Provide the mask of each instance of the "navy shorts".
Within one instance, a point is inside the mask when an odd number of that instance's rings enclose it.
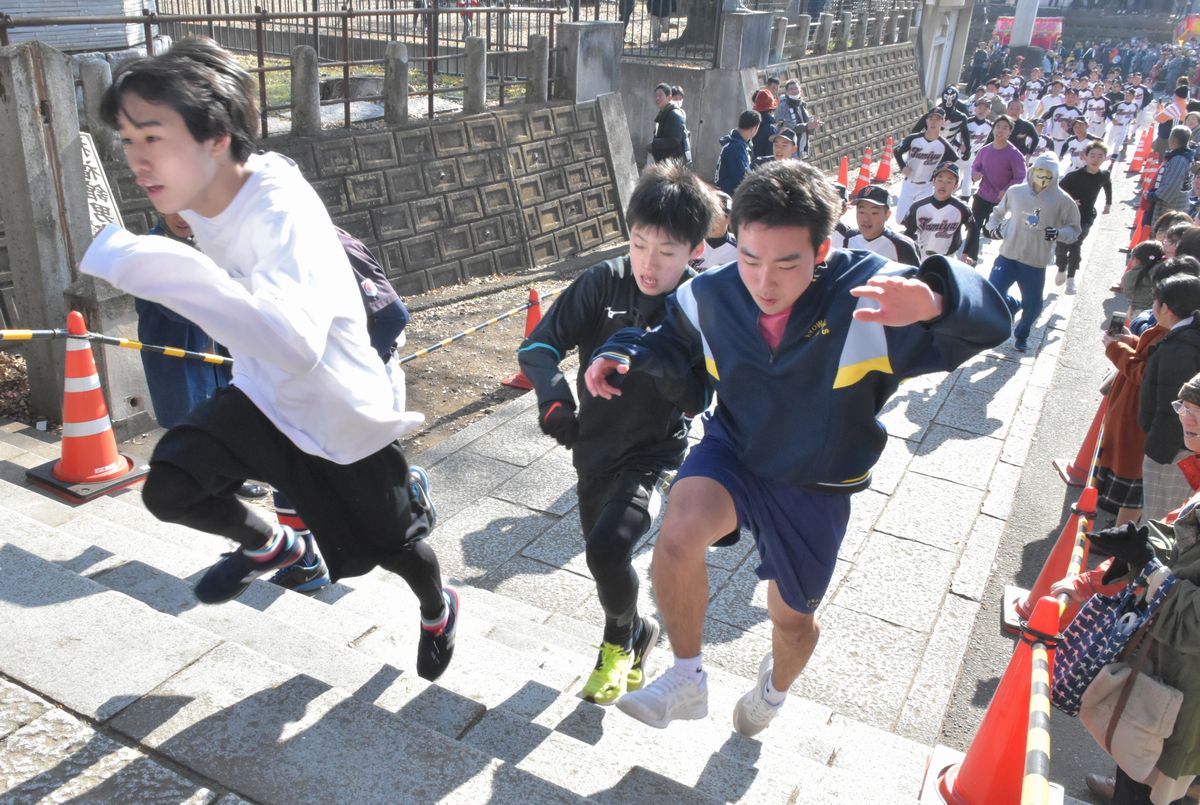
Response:
[[[794,610],[813,614],[824,595],[832,577],[840,545],[846,532],[850,511],[850,495],[842,493],[824,493],[759,477],[742,464],[720,425],[711,417],[705,417],[705,436],[689,453],[677,474],[676,481],[686,477],[706,477],[722,485],[732,497],[740,525],[753,533],[760,560],[756,571],[759,578],[776,582],[783,600]]]

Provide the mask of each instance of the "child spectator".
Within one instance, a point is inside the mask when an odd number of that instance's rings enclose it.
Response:
[[[1179,388],[1200,370],[1200,319],[1192,315],[1200,309],[1200,278],[1186,275],[1174,275],[1158,281],[1154,289],[1152,309],[1158,324],[1167,331],[1148,358],[1140,394],[1138,422],[1145,435],[1143,470],[1143,517],[1147,520],[1160,520],[1189,496],[1190,486],[1176,463],[1186,455],[1179,419],[1172,407]]]
[[[670,159],[682,160],[685,164],[690,163],[692,158],[688,133],[684,113],[672,100],[672,87],[663,83],[656,86],[654,92],[654,100],[658,111],[655,118],[653,136],[648,148],[649,154],[654,162],[661,162]]]
[[[658,326],[665,316],[667,299],[689,275],[688,261],[698,257],[712,217],[712,197],[700,181],[681,166],[669,163],[646,171],[632,195],[627,213],[630,232],[630,255],[594,265],[572,283],[519,348],[519,363],[537,393],[540,429],[572,452],[588,567],[594,579],[606,622],[597,662],[581,693],[585,700],[610,705],[627,691],[642,687],[644,661],[657,642],[660,630],[655,620],[637,615],[638,576],[631,565],[632,551],[649,527],[661,503],[660,490],[685,455],[689,422],[683,413],[699,414],[707,405],[703,379],[668,381],[641,375],[627,378],[620,399],[601,399],[590,394],[583,381],[588,361],[582,360],[577,379],[578,410],[560,363],[570,349],[589,357],[612,334],[628,326],[642,330]]]
[[[381,361],[369,346],[362,302],[345,275],[347,258],[323,204],[292,162],[275,154],[253,154],[256,119],[254,81],[230,54],[208,40],[184,40],[162,55],[123,62],[101,104],[102,117],[120,132],[131,169],[159,213],[183,212],[203,253],[162,238],[135,236],[110,224],[86,252],[80,269],[125,291],[170,307],[198,324],[229,349],[235,360],[233,383],[197,407],[156,445],[143,491],[144,504],[158,518],[223,536],[240,544],[204,574],[194,589],[200,602],[216,603],[238,597],[252,580],[299,560],[305,547],[293,532],[233,497],[233,491],[249,476],[266,481],[296,501],[300,516],[314,529],[332,579],[363,574],[379,565],[403,577],[418,599],[421,615],[416,672],[433,680],[447,668],[453,652],[458,610],[457,594],[442,586],[437,556],[425,540],[433,525],[433,508],[423,474],[411,471],[396,440],[423,420],[397,406],[396,391]]]
[[[706,550],[743,524],[753,533],[758,553],[758,576],[768,582],[767,607],[773,630],[772,650],[762,660],[756,685],[736,703],[732,724],[741,735],[756,736],[776,717],[817,643],[819,627],[814,614],[828,586],[849,517],[849,493],[866,487],[887,437],[876,416],[904,377],[949,369],[1005,338],[1011,323],[1002,301],[973,270],[945,257],[930,258],[921,269],[894,265],[876,255],[828,248],[839,203],[826,177],[804,162],[770,164],[749,176],[734,198],[733,229],[738,238],[739,262],[698,276],[668,299],[666,320],[655,330],[627,329],[614,334],[593,358],[584,378],[590,392],[607,400],[623,393],[607,379],[615,372],[685,380],[700,366],[717,398],[716,411],[705,416],[705,435],[683,463],[672,489],[670,506],[655,545],[652,572],[657,603],[664,616],[676,662],[648,686],[620,698],[619,710],[660,729],[674,720],[703,718],[708,712],[707,680],[701,651],[707,592]]]
[[[1143,312],[1151,307],[1153,300],[1153,290],[1157,269],[1166,257],[1162,244],[1157,241],[1147,241],[1138,244],[1130,252],[1128,269],[1121,277],[1119,288],[1128,301],[1126,321],[1131,322]]]
[[[1076,292],[1075,278],[1080,266],[1081,246],[1097,216],[1096,202],[1102,190],[1106,201],[1101,214],[1110,214],[1112,199],[1111,173],[1103,167],[1107,154],[1107,146],[1095,139],[1085,147],[1083,167],[1068,173],[1060,182],[1060,188],[1076,201],[1080,214],[1080,235],[1070,243],[1059,242],[1055,244],[1056,263],[1058,270],[1055,281],[1056,285],[1065,285],[1064,293],[1070,295]]]

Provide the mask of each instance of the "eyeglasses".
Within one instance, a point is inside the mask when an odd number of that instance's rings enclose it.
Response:
[[[1189,406],[1181,400],[1176,400],[1171,403],[1172,408],[1179,416],[1188,415],[1196,418],[1200,418],[1200,410],[1194,407]]]

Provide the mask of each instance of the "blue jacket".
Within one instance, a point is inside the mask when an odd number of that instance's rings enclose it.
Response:
[[[719,189],[732,196],[743,179],[751,169],[751,143],[742,138],[738,130],[735,129],[720,139],[722,146],[718,161],[714,182]]]
[[[665,323],[651,331],[621,329],[596,354],[629,361],[631,369],[657,376],[681,377],[696,365],[705,365],[707,380],[719,399],[714,415],[733,442],[743,466],[760,477],[836,492],[853,492],[869,486],[871,469],[885,446],[887,433],[876,418],[902,379],[923,373],[952,370],[979,351],[1002,343],[1011,334],[1011,317],[1003,299],[978,272],[944,256],[931,256],[919,267],[901,266],[867,251],[834,250],[825,269],[794,305],[779,347],[773,353],[758,330],[759,309],[740,279],[736,263],[708,271],[681,286],[669,300]],[[943,293],[946,313],[934,321],[902,327],[888,327],[851,318],[855,308],[876,305],[847,293],[878,273],[917,277]]]

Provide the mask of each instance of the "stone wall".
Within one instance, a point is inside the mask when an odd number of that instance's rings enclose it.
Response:
[[[624,225],[600,104],[594,102],[516,109],[450,120],[326,133],[317,138],[270,138],[262,146],[293,158],[325,202],[335,223],[362,239],[377,255],[400,294],[414,294],[474,277],[515,272],[565,259],[623,237]],[[124,163],[105,165],[128,229],[144,232],[152,220],[153,209]]]
[[[860,165],[864,147],[872,147],[874,160],[878,160],[887,137],[891,136],[898,143],[925,110],[913,43],[899,44],[814,57],[775,65],[759,72],[760,85],[770,76],[801,79],[809,111],[824,121],[825,125],[810,143],[809,159],[824,170],[835,171],[842,155],[849,156],[852,182]]]

